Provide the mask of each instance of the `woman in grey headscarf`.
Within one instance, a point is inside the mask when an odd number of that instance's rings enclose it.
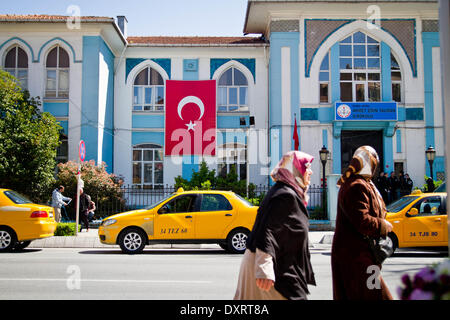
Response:
[[[309,292],[307,286],[309,284],[315,285],[314,275],[310,261],[310,255],[308,241],[309,221],[306,207],[308,200],[307,193],[312,172],[310,168],[313,157],[300,151],[292,151],[285,154],[270,175],[275,182],[260,205],[253,229],[247,240],[247,249],[242,260],[235,299],[250,300],[306,299]]]

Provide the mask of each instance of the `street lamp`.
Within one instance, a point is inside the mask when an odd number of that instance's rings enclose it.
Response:
[[[326,164],[328,157],[329,152],[324,145],[320,151],[319,149],[320,161],[321,159],[323,169],[322,174],[322,204],[324,216],[327,212],[326,201],[326,193],[325,180],[326,182],[325,173]]]
[[[430,145],[426,151],[425,150],[426,156],[427,158],[429,163],[430,169],[430,174],[432,180],[433,178],[433,163],[435,159],[436,152],[434,148]]]

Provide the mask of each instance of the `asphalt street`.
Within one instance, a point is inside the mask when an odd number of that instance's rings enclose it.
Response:
[[[29,300],[36,299],[85,300],[89,299],[104,300],[229,300],[233,298],[242,255],[229,254],[222,250],[214,248],[202,249],[147,249],[141,255],[125,255],[117,248],[30,248],[18,253],[0,253],[0,300],[21,299]],[[448,252],[413,250],[400,250],[397,254],[386,261],[381,272],[394,297],[398,298],[397,291],[401,277],[405,273],[413,274],[426,265],[442,261],[448,256]],[[332,300],[332,292],[330,257],[331,246],[327,244],[315,244],[311,251],[313,268],[316,274],[317,286],[311,286],[309,300]]]

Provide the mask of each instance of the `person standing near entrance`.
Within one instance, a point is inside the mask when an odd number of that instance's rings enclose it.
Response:
[[[373,237],[386,236],[392,229],[392,225],[385,219],[386,213],[385,205],[380,194],[371,180],[379,163],[379,159],[375,150],[369,146],[362,146],[356,150],[348,167],[338,182],[339,187],[337,215],[335,232],[332,245],[331,262],[332,266],[333,300],[393,300],[388,288],[380,275],[375,280],[378,285],[368,286],[368,278],[373,276],[373,272],[367,272],[371,266],[381,270],[381,265],[377,265],[365,236]]]
[[[379,191],[382,196],[384,202],[387,203],[388,201],[388,189],[386,173],[385,172],[381,172],[378,177],[376,181],[377,181],[377,185],[376,185]]]
[[[408,173],[405,173],[404,178],[404,184],[403,189],[405,193],[405,195],[411,194],[413,186],[413,182],[411,178],[410,178]]]
[[[275,183],[263,200],[259,208],[253,229],[247,240],[247,249],[242,260],[234,300],[261,300],[265,299],[274,300],[307,300],[308,284],[315,285],[315,279],[310,260],[309,244],[308,239],[309,226],[308,213],[306,208],[308,200],[307,191],[309,187],[312,171],[310,167],[314,158],[310,155],[299,151],[291,151],[284,155],[278,164],[270,174]]]
[[[399,179],[395,176],[395,172],[391,172],[390,176],[388,179],[388,184],[390,197],[389,198],[389,203],[396,201],[399,198],[400,194],[400,188]]]
[[[72,199],[68,197],[64,197],[61,192],[64,192],[64,186],[61,185],[52,192],[52,199],[51,206],[53,207],[55,215],[55,220],[57,223],[61,222],[61,208],[62,206],[66,206],[69,204],[64,201],[68,201],[72,200]]]

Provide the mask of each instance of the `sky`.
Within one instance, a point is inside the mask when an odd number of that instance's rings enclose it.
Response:
[[[128,21],[128,36],[243,36],[243,30],[247,5],[247,0],[19,0],[9,1],[1,0],[0,9],[0,14],[35,14],[72,15],[73,11],[68,11],[69,7],[74,5],[79,7],[81,16],[106,16],[115,18],[119,15],[125,15]]]

